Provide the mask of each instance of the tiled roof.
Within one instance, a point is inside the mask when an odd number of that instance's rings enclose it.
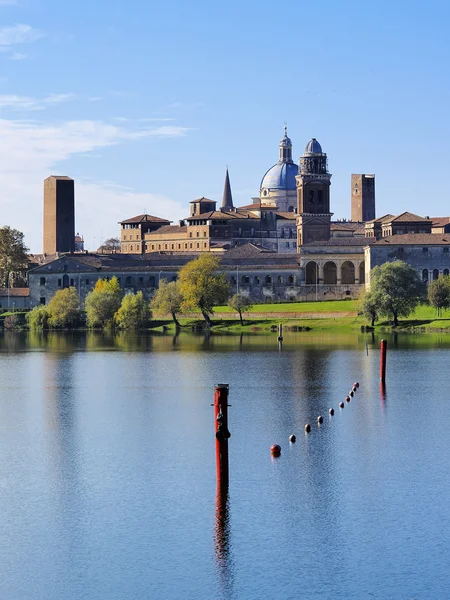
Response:
[[[8,297],[12,298],[17,297],[28,297],[29,295],[29,288],[10,288],[8,294],[8,288],[0,288],[0,297]]]
[[[276,214],[276,218],[278,218],[290,220],[296,220],[298,215],[296,213],[290,212],[284,212],[280,211],[279,213],[277,210]]]
[[[275,252],[261,247],[251,243],[247,243],[247,244],[236,246],[230,250],[226,254],[227,258],[247,258],[258,257],[262,254],[276,254]]]
[[[450,217],[431,217],[430,219],[432,222],[432,227],[441,227],[446,225],[450,223]]]
[[[69,181],[73,181],[73,179],[67,176],[50,175],[47,179],[53,179]]]
[[[422,234],[410,233],[408,234],[403,234],[388,236],[381,239],[375,242],[376,245],[419,245],[423,246],[428,245],[450,245],[450,234],[436,234],[428,233]]]
[[[245,219],[257,219],[249,213],[230,212],[212,211],[209,212],[200,214],[201,215],[195,215],[188,218],[187,221],[204,220],[216,219],[219,220]]]
[[[396,216],[391,214],[388,213],[388,214],[382,216],[378,218],[372,220],[366,221],[366,224],[375,223],[381,223],[388,222],[394,218]]]
[[[209,199],[205,197],[201,197],[201,198],[196,199],[190,202],[191,203],[201,203],[205,202],[212,203],[216,203],[216,201],[214,200]]]
[[[145,222],[168,223],[166,224],[170,223],[170,221],[166,219],[161,218],[146,214],[142,214],[126,220],[120,222],[120,224],[138,223]]]
[[[334,237],[329,240],[325,241],[316,241],[302,245],[308,247],[313,246],[317,247],[324,246],[328,247],[333,246],[365,246],[373,244],[377,238],[369,237],[371,238],[359,237]]]
[[[364,231],[364,223],[358,222],[346,221],[342,222],[333,222],[332,220],[330,227],[331,231],[350,231],[354,232],[359,231]]]
[[[429,221],[429,218],[425,218],[409,212],[404,212],[387,222],[418,222]]]
[[[152,236],[154,234],[169,234],[186,232],[187,230],[187,226],[166,225],[157,229],[156,231],[150,232],[146,235]]]
[[[254,203],[247,205],[239,207],[238,209],[254,210],[258,210],[261,209],[261,204],[259,201],[258,203]]]

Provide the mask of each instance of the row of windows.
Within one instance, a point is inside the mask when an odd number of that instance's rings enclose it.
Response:
[[[260,285],[262,279],[264,285],[270,285],[274,283],[282,284],[286,283],[289,285],[294,285],[296,282],[296,277],[293,275],[291,275],[286,278],[280,275],[276,277],[270,275],[266,275],[263,279],[258,276],[254,276],[251,281],[250,276],[245,275],[240,278],[239,284],[246,286],[252,283],[255,285]],[[234,275],[230,278],[230,282],[234,285],[238,284],[237,283],[237,279]]]
[[[424,282],[428,282],[430,280],[434,280],[438,279],[441,274],[444,276],[449,276],[449,269],[442,269],[442,274],[438,268],[431,270],[427,269],[423,269],[422,274],[422,278]]]
[[[196,250],[201,248],[206,249],[208,248],[208,242],[199,243],[201,242],[192,243],[194,242],[185,243],[171,243],[146,244],[145,247],[146,252],[158,250],[181,250],[194,249]]]
[[[139,224],[133,223],[131,224],[126,224],[122,225],[122,228],[125,229],[137,229],[139,228]]]
[[[141,239],[140,238],[139,234],[136,234],[135,239],[137,240]],[[132,240],[133,239],[133,235],[131,233],[129,236],[129,240]],[[125,234],[123,237],[124,242],[125,241],[127,240],[127,236]]]

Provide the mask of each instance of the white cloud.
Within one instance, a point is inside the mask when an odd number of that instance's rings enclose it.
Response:
[[[9,57],[10,60],[21,61],[27,59],[28,55],[27,54],[15,52],[16,53],[11,54]]]
[[[65,165],[63,169],[57,165],[75,155],[85,154],[129,140],[135,140],[146,136],[175,137],[186,135],[188,129],[183,127],[165,126],[143,129],[127,129],[99,121],[69,121],[59,124],[49,124],[20,120],[0,119],[0,166],[0,188],[2,192],[0,199],[1,225],[8,224],[25,232],[27,245],[36,253],[42,250],[42,192],[43,180],[51,174],[71,174]],[[76,177],[76,227],[85,237],[91,249],[94,236],[99,240],[100,235],[107,237],[118,234],[118,220],[142,213],[145,207],[149,213],[175,220],[184,212],[181,204],[168,198],[150,193],[138,193],[111,182],[84,181]]]
[[[44,97],[43,103],[54,104],[60,103],[63,102],[70,101],[76,98],[75,94],[73,93],[62,93],[58,94],[51,94],[45,98]]]
[[[16,24],[18,25],[4,27],[0,28],[0,46],[9,46],[33,42],[41,38],[45,34],[29,25],[21,24]]]
[[[0,95],[0,108],[9,108],[15,110],[42,110],[50,106],[75,99],[75,94],[71,93],[61,93],[59,94],[51,94],[43,98],[35,98],[26,96],[10,95]]]
[[[0,0],[0,6],[3,5],[13,5],[17,4],[17,0]]]

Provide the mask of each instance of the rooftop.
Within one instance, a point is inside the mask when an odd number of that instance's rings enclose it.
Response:
[[[126,220],[119,222],[121,224],[139,223],[146,222],[165,223],[170,224],[171,221],[170,221],[166,219],[146,214],[142,214]]]
[[[442,234],[437,234],[427,233],[423,234],[417,233],[410,233],[408,234],[400,234],[391,236],[387,236],[375,242],[375,245],[389,245],[393,246],[398,245],[418,245],[422,246],[435,245],[450,245],[450,235]]]

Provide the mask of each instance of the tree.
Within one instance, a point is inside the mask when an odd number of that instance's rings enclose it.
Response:
[[[15,279],[19,278],[28,266],[28,259],[27,255],[28,249],[24,244],[24,234],[16,229],[12,229],[8,226],[0,227],[0,287],[12,287],[11,282],[11,274]]]
[[[448,309],[450,306],[450,276],[441,276],[437,279],[431,281],[428,286],[428,299],[431,305],[432,306],[437,309],[438,316],[442,316],[442,310]]]
[[[359,299],[358,304],[358,312],[362,314],[366,318],[371,321],[371,326],[374,327],[375,322],[378,318],[378,306],[377,299],[373,292],[363,291]]]
[[[228,306],[239,314],[240,322],[242,326],[243,323],[242,313],[251,310],[252,304],[249,297],[243,294],[235,293],[228,301]]]
[[[415,269],[401,260],[393,261],[374,268],[371,272],[371,292],[375,299],[379,314],[392,317],[394,327],[398,326],[398,317],[407,317],[426,297],[426,286],[421,280]]]
[[[135,329],[142,328],[148,325],[151,316],[150,312],[149,305],[144,299],[142,291],[139,291],[135,294],[126,294],[123,298],[120,306],[115,315],[114,319],[118,327],[122,329]]]
[[[51,299],[47,306],[47,311],[49,315],[48,324],[51,328],[67,328],[74,327],[80,321],[80,298],[75,287],[70,287],[64,289],[58,290]]]
[[[121,244],[119,238],[115,237],[113,237],[106,240],[105,240],[98,250],[99,252],[110,253],[116,253],[120,251]]]
[[[43,306],[35,306],[31,311],[26,314],[26,319],[29,329],[34,330],[39,330],[46,329],[48,325],[49,315],[47,307]]]
[[[87,295],[85,302],[86,317],[88,326],[93,327],[104,327],[114,323],[114,316],[121,304],[122,292],[116,276],[110,280],[104,279],[98,279],[92,292]]]
[[[214,306],[226,302],[229,294],[230,285],[224,273],[217,273],[220,262],[219,258],[210,254],[205,253],[198,258],[189,262],[180,269],[178,281],[179,283],[179,290],[183,298],[182,307],[183,311],[194,310],[199,310],[209,328],[211,325],[211,320],[209,315],[212,314]]]
[[[161,279],[158,289],[155,295],[152,299],[151,304],[152,309],[159,312],[167,314],[171,314],[173,320],[177,328],[179,328],[180,324],[177,318],[177,314],[181,313],[181,306],[183,299],[179,289],[178,282],[174,281],[168,283],[165,279]]]

